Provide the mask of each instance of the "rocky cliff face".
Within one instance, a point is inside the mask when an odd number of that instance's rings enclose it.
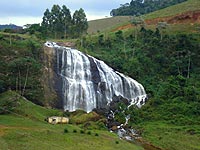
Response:
[[[135,104],[140,108],[145,102],[146,98],[146,94],[143,86],[133,79],[115,71],[103,62],[93,57],[83,53],[75,49],[64,47],[59,46],[55,43],[51,42],[47,42],[45,50],[45,70],[44,68],[46,86],[45,91],[48,98],[52,99],[52,104],[69,111],[74,111],[78,109],[81,109],[89,112],[96,108],[108,108],[113,99],[117,97],[123,97],[128,100],[129,105]]]
[[[61,91],[61,89],[57,88],[59,83],[60,83],[60,77],[56,75],[55,68],[56,61],[55,56],[55,52],[54,48],[49,47],[45,46],[44,47],[44,57],[43,62],[44,60],[43,77],[44,92],[45,102],[45,106],[50,107],[63,108],[62,106],[62,102],[59,91]]]

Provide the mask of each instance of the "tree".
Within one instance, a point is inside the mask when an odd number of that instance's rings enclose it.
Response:
[[[57,34],[60,32],[62,32],[62,16],[61,9],[59,5],[53,5],[52,10],[51,8],[52,20],[54,34],[54,38],[57,38]]]
[[[131,22],[136,28],[135,31],[135,40],[137,41],[138,27],[138,25],[143,26],[144,26],[145,23],[143,19],[144,18],[138,17],[133,16],[133,18]]]
[[[88,26],[87,19],[84,11],[82,8],[78,10],[77,9],[73,15],[73,19],[72,17],[69,9],[64,5],[63,4],[62,8],[58,5],[53,5],[53,6],[50,12],[49,9],[46,9],[46,11],[44,13],[42,24],[42,29],[44,29],[44,33],[47,35],[53,36],[54,34],[54,38],[62,38],[62,37],[66,38],[73,35],[78,36],[82,35],[87,30]],[[64,32],[64,36],[63,34]]]
[[[185,1],[187,0],[131,0],[130,5],[129,3],[121,4],[120,3],[120,7],[115,9],[111,10],[110,15],[113,16],[131,16],[133,15],[138,16],[161,9],[165,8],[166,7],[180,3]]]
[[[68,33],[69,34],[70,33],[70,29],[72,22],[71,14],[69,9],[64,5],[62,7],[62,11],[61,9],[62,13],[62,22],[64,23],[63,27],[64,33],[64,37],[66,40],[67,34]]]
[[[73,15],[73,22],[75,35],[81,36],[80,35],[87,31],[88,25],[88,24],[85,12],[84,11],[81,7],[80,9],[75,11]]]
[[[40,70],[40,65],[32,58],[27,57],[25,58],[17,58],[10,62],[8,68],[9,66],[10,73],[10,77],[11,81],[14,80],[15,80],[15,90],[19,92],[19,94],[23,96],[25,93],[26,88],[29,76],[29,72],[32,72],[31,76],[38,73]],[[12,82],[11,85],[12,87]]]
[[[163,34],[164,30],[168,27],[168,24],[165,22],[158,22],[157,27],[159,29],[160,33],[160,36],[161,40],[160,38],[161,42],[163,38]]]
[[[45,10],[42,23],[42,25],[45,29],[45,33],[48,34],[50,30],[51,32],[52,30],[51,26],[52,27],[51,13],[48,8],[47,10],[46,8],[46,12]]]

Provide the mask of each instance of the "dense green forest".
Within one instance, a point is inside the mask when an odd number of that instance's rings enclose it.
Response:
[[[14,34],[0,33],[0,39],[1,43],[0,48],[0,84],[0,93],[4,92],[8,90],[13,90],[17,92],[21,95],[32,101],[37,104],[42,104],[43,98],[43,87],[41,82],[42,66],[42,58],[43,52],[41,43],[34,37],[25,36],[18,34]]]
[[[200,101],[200,86],[199,79],[200,67],[199,63],[200,55],[199,39],[198,34],[163,34],[161,29],[152,30],[142,27],[139,32],[133,31],[126,32],[118,31],[114,34],[109,35],[101,34],[95,39],[91,40],[91,37],[83,38],[82,50],[104,61],[116,70],[125,73],[143,84],[149,97],[149,102],[140,109],[135,108],[130,111],[132,115],[132,123],[135,124],[140,123],[145,121],[162,120],[172,123],[179,124],[197,124],[200,120],[199,116],[200,112],[200,106],[198,105]],[[137,39],[135,35],[137,32]]]
[[[122,4],[121,5],[119,8],[111,10],[110,15],[113,16],[137,16],[145,14],[158,10],[174,5],[183,2],[187,0],[131,0],[131,2],[130,3]]]

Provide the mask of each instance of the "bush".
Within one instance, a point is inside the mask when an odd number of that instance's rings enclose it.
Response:
[[[90,135],[91,135],[91,131],[88,131],[87,134]]]
[[[69,132],[68,129],[65,128],[64,131],[64,133],[68,133]]]
[[[115,141],[116,144],[119,144],[119,141]]]
[[[85,133],[85,131],[81,130],[80,129],[80,133],[83,134]]]
[[[73,133],[77,133],[77,130],[75,129],[74,128]]]
[[[95,133],[95,136],[99,136],[99,134],[97,133]]]

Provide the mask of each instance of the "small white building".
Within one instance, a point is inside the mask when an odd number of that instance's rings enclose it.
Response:
[[[53,124],[65,124],[69,123],[69,118],[65,117],[51,116],[50,118],[49,116],[46,120],[48,123]]]

